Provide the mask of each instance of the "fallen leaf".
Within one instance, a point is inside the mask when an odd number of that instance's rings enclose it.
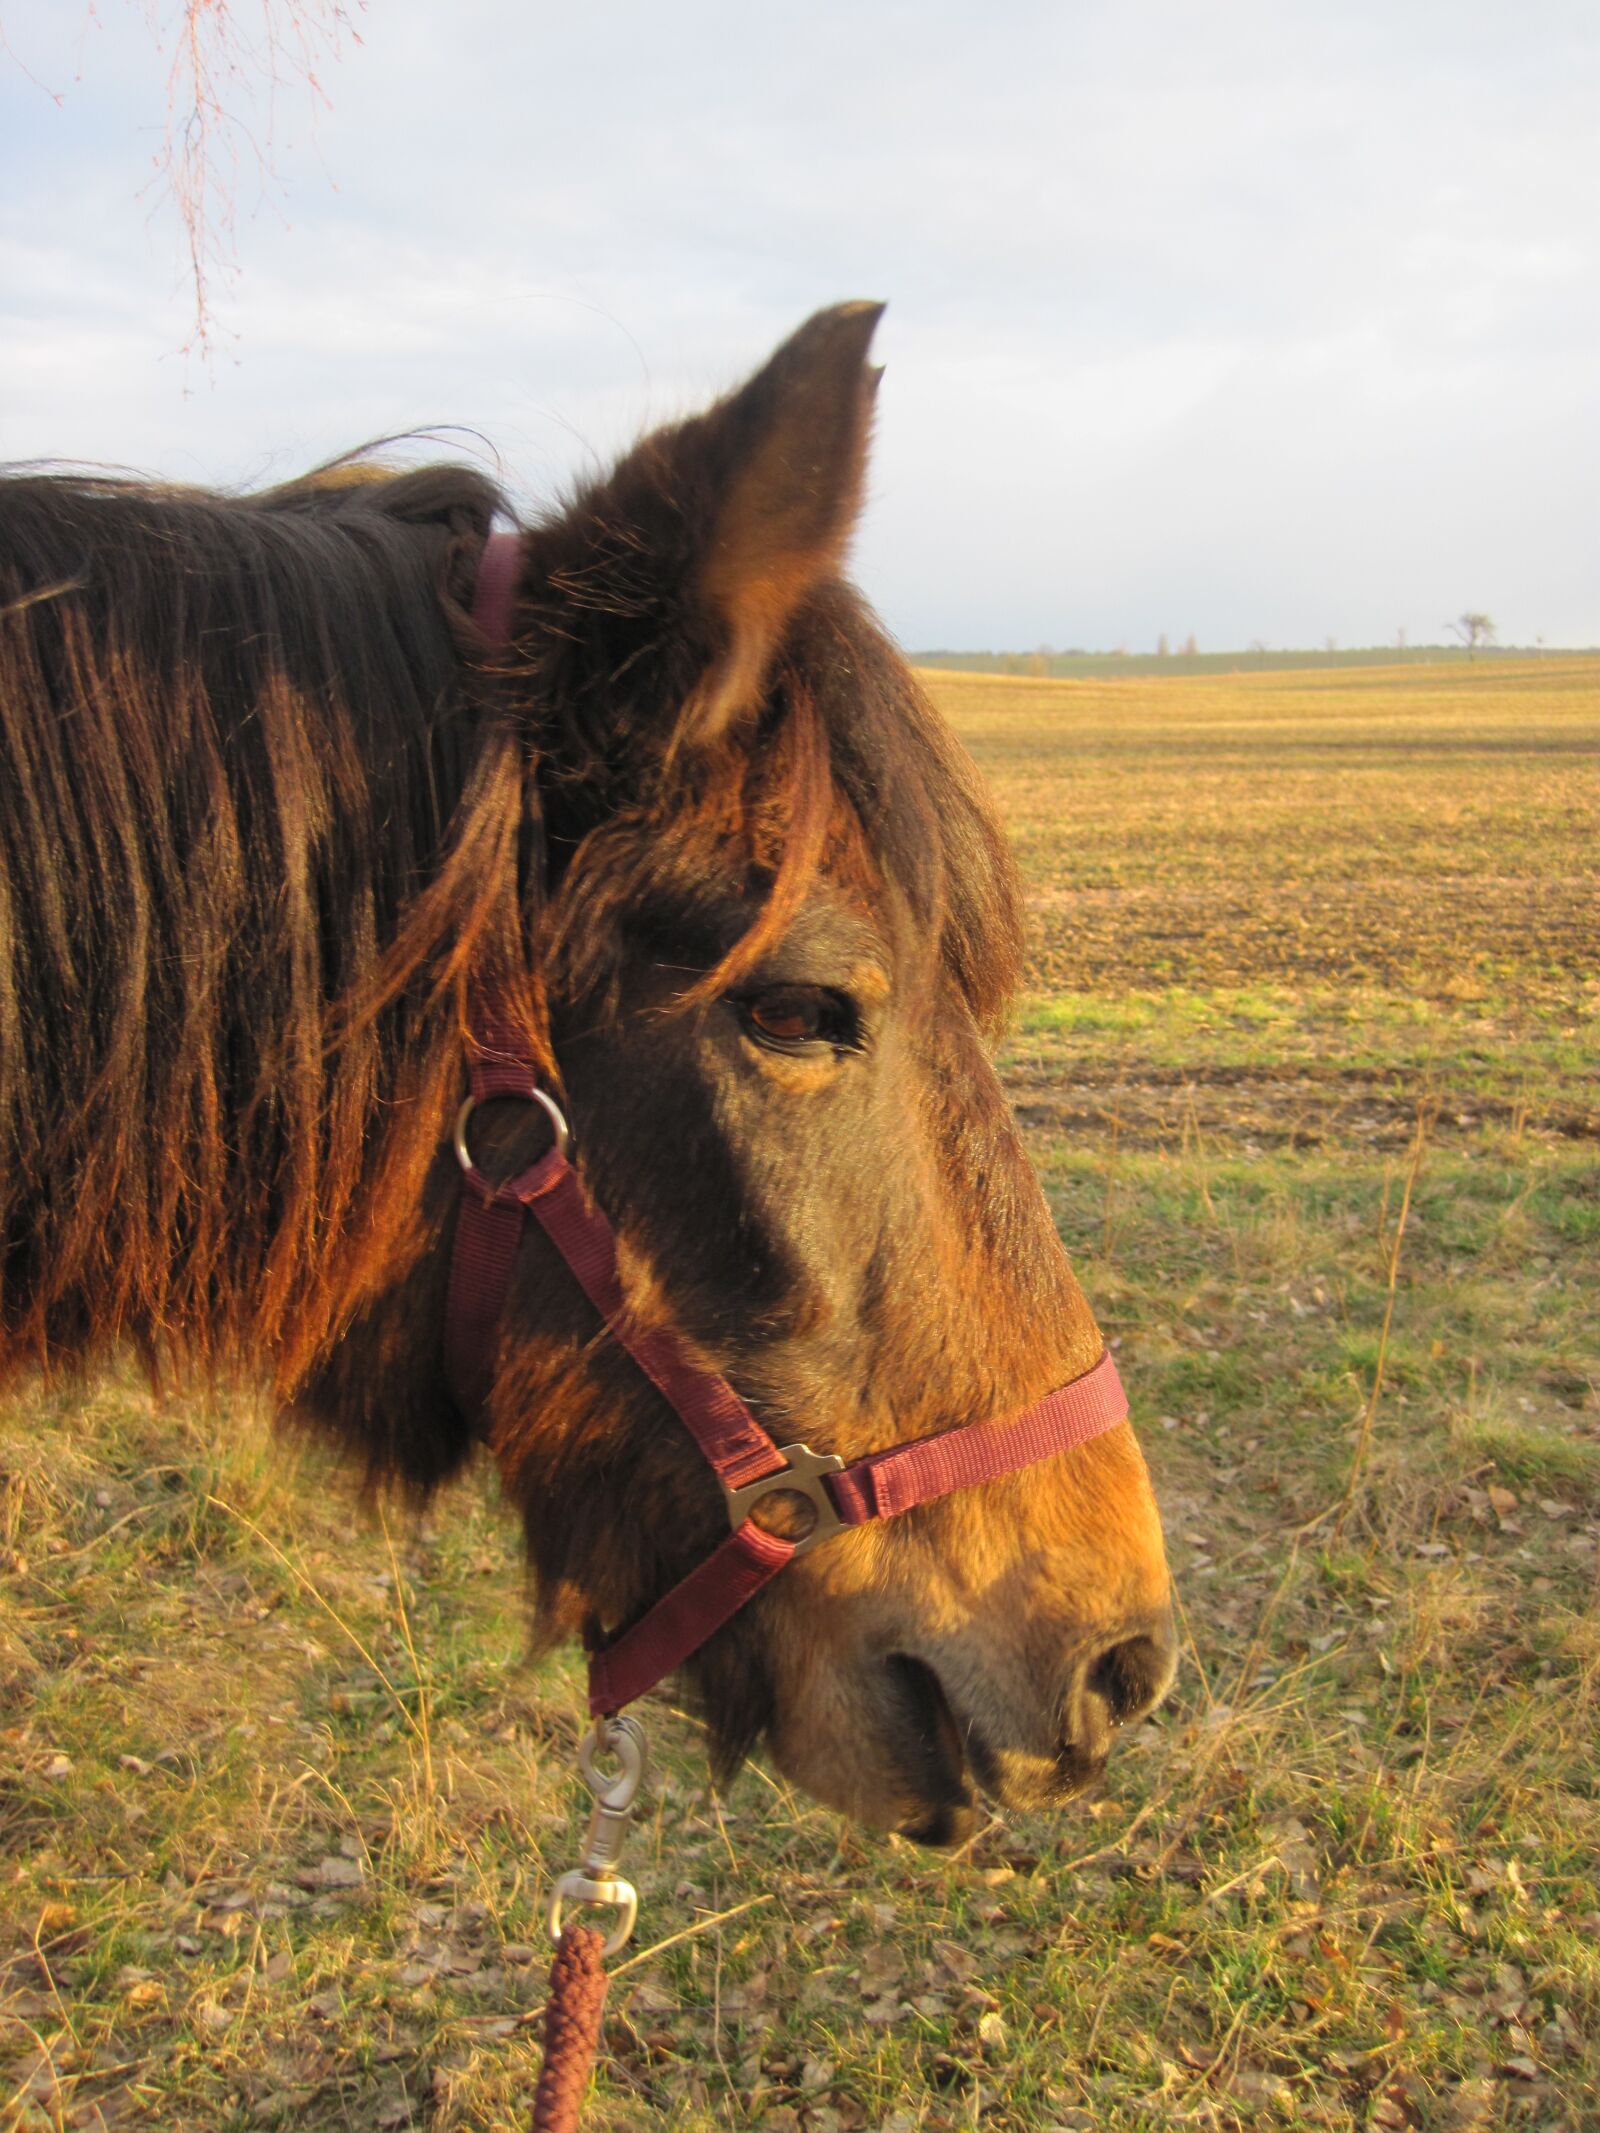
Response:
[[[296,1883],[303,1889],[350,1888],[360,1885],[365,1875],[361,1862],[339,1855],[329,1855],[318,1861],[314,1867],[302,1871],[295,1876]]]
[[[1463,2082],[1448,2099],[1441,2123],[1451,2133],[1486,2133],[1494,2112],[1494,2086],[1487,2078],[1477,2077]]]
[[[977,2032],[980,2045],[987,2054],[993,2057],[1003,2056],[1007,2047],[1007,2034],[1003,2018],[999,2013],[991,2011],[983,2014],[979,2019]]]
[[[863,1994],[869,1996],[882,1994],[898,1984],[904,1976],[905,1960],[901,1951],[888,1941],[873,1944],[866,1949],[861,1962],[860,1981]]]
[[[676,2012],[679,2004],[677,1996],[665,1992],[653,1985],[645,1983],[634,1986],[629,1998],[630,2011],[647,2016],[657,2016]]]
[[[958,1983],[970,1982],[976,1975],[980,1967],[979,1960],[972,1952],[949,1940],[941,1939],[933,1943],[933,1953],[940,1967],[950,1979]]]
[[[1231,2093],[1240,2098],[1287,2108],[1292,2106],[1293,2093],[1283,2076],[1264,2069],[1246,2066],[1238,2069],[1228,2084]]]

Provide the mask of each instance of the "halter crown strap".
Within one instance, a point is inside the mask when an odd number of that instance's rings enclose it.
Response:
[[[521,538],[514,533],[498,532],[487,535],[480,558],[472,608],[473,620],[492,644],[499,648],[508,643],[511,637],[517,579],[521,558]]]

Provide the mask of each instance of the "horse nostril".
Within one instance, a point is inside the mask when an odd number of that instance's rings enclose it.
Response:
[[[1169,1687],[1174,1668],[1175,1640],[1170,1624],[1162,1623],[1153,1630],[1119,1640],[1088,1660],[1079,1675],[1076,1693],[1069,1702],[1068,1738],[1081,1748],[1104,1746],[1106,1735],[1142,1717],[1158,1703]]]
[[[1150,1706],[1164,1681],[1164,1669],[1157,1656],[1153,1640],[1139,1636],[1116,1645],[1096,1658],[1089,1670],[1085,1687],[1102,1701],[1109,1724],[1118,1728],[1143,1713]]]

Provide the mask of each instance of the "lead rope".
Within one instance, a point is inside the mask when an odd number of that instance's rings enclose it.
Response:
[[[608,1983],[603,1960],[618,1953],[632,1933],[637,1911],[637,1891],[616,1869],[646,1771],[645,1734],[636,1720],[625,1715],[599,1718],[579,1751],[579,1772],[594,1797],[580,1865],[556,1882],[547,1912],[547,1926],[555,1946],[546,2007],[544,2056],[533,2105],[530,2133],[575,2133],[582,2101],[596,2055]],[[563,1921],[564,1908],[572,1902],[616,1907],[619,1917],[610,1934]],[[616,1775],[607,1777],[599,1767],[602,1756],[616,1759]]]
[[[567,1926],[558,1941],[549,1971],[549,1993],[545,2013],[543,2062],[536,2089],[531,2118],[532,2133],[575,2133],[585,2092],[596,2054],[608,1981],[603,1965],[605,1935],[595,1928]]]

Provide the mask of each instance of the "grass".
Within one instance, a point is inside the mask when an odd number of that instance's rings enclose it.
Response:
[[[1163,1500],[1189,1643],[1175,1698],[1115,1759],[1103,1796],[1068,1817],[998,1822],[954,1862],[855,1835],[758,1768],[714,1799],[688,1720],[651,1707],[660,1772],[634,1853],[644,1900],[638,1949],[673,1941],[616,1981],[591,2126],[791,2129],[1376,2127],[1590,2129],[1600,2123],[1600,1381],[1593,794],[1578,747],[1600,727],[1600,663],[1135,683],[935,682],[1018,824],[1042,933],[1005,1069],[1060,1224],[1131,1386]],[[166,1403],[115,1380],[78,1399],[33,1397],[0,1417],[0,2125],[508,2129],[526,2122],[547,1879],[576,1859],[577,1666],[569,1655],[530,1666],[512,1531],[482,1484],[462,1486],[419,1524],[362,1519],[310,1454],[277,1445],[246,1403]],[[1333,940],[1351,911],[1366,967]]]

